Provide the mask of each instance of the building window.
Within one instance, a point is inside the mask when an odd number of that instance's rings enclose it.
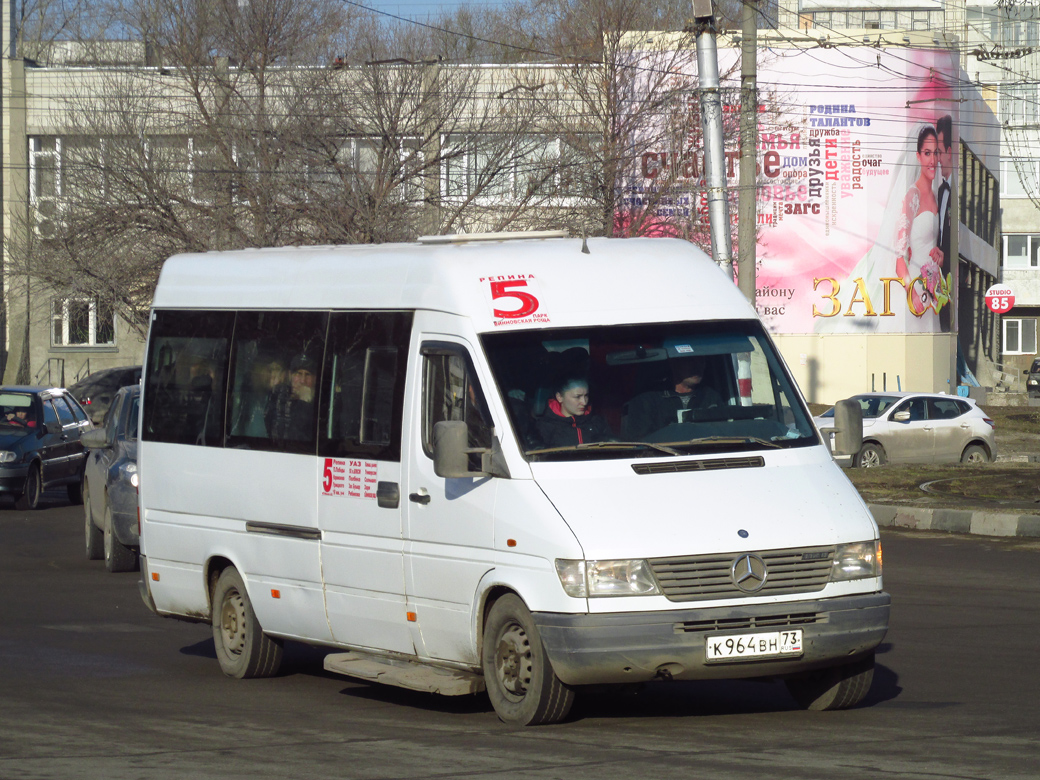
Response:
[[[1037,159],[1012,158],[1014,159],[1001,159],[1001,195],[1005,197],[1029,197],[1031,193],[1037,193]]]
[[[1036,354],[1037,350],[1036,322],[1036,318],[1005,318],[1003,322],[1004,334],[1004,354]]]
[[[111,306],[93,299],[81,298],[63,298],[53,300],[52,315],[52,346],[113,346],[115,342],[115,315]]]
[[[1005,234],[1003,238],[1004,242],[1004,267],[1008,269],[1035,269],[1040,267],[1040,235],[1032,234]]]

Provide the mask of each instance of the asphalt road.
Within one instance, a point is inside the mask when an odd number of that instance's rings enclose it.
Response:
[[[485,698],[448,699],[351,681],[322,671],[320,650],[290,644],[284,675],[269,680],[235,681],[220,675],[208,627],[157,618],[147,611],[137,595],[137,574],[113,575],[83,557],[82,507],[70,507],[56,495],[44,510],[25,514],[0,497],[0,779],[93,778],[222,778],[536,778],[540,780],[587,778],[811,778],[852,780],[886,778],[1037,778],[1040,768],[1040,674],[1037,670],[1040,616],[1040,543],[884,531],[885,583],[893,598],[892,627],[881,649],[873,690],[864,705],[846,712],[812,713],[797,710],[781,683],[744,682],[656,684],[637,692],[585,692],[568,722],[543,728],[511,729],[498,722]]]

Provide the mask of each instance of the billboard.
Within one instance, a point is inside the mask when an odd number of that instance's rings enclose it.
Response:
[[[949,331],[958,264],[950,259],[950,234],[960,221],[950,213],[952,188],[957,187],[957,61],[948,51],[861,47],[761,50],[759,54],[759,143],[757,153],[757,308],[774,333],[934,333]],[[708,217],[703,187],[689,191],[690,176],[700,176],[700,128],[686,133],[683,149],[654,148],[665,135],[649,132],[635,142],[642,151],[626,195],[650,201],[649,194],[664,187],[672,190],[669,197],[655,201],[663,205],[664,217],[704,224]],[[727,182],[736,192],[739,138],[727,122]],[[719,50],[721,73],[739,71],[739,51]],[[638,58],[641,67],[651,68],[660,54],[645,53]],[[724,109],[731,118],[740,107],[731,104]],[[723,90],[736,104],[737,89]],[[731,219],[737,215],[731,193]],[[686,74],[695,88],[696,73]],[[695,234],[693,224],[684,233]]]

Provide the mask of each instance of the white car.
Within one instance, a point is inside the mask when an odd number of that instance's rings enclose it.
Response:
[[[863,440],[859,452],[845,464],[865,468],[890,463],[982,463],[996,460],[995,422],[978,408],[974,400],[945,394],[892,392],[858,394],[850,399],[859,403],[863,417]],[[833,437],[834,407],[814,419],[822,434]]]

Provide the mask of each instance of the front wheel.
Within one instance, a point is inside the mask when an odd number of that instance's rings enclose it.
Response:
[[[872,651],[867,657],[845,664],[813,671],[785,680],[788,690],[802,708],[815,711],[846,709],[854,706],[862,701],[868,693],[872,684],[875,662],[875,656]]]
[[[104,544],[102,532],[94,522],[90,500],[89,485],[84,485],[84,503],[86,556],[88,560],[101,560],[104,556]]]
[[[869,442],[862,446],[856,457],[856,466],[862,468],[869,468],[884,465],[887,461],[887,456],[884,449],[880,444]]]
[[[282,661],[283,645],[281,641],[265,635],[254,612],[241,576],[235,568],[229,567],[220,574],[213,592],[212,605],[212,627],[217,658],[224,675],[236,678],[256,678],[272,676],[277,673]]]
[[[503,722],[518,725],[536,725],[557,722],[566,717],[574,703],[574,691],[559,680],[552,668],[530,612],[519,597],[509,593],[496,601],[489,613],[483,636],[482,665],[488,694],[495,711]]]
[[[135,571],[138,564],[137,555],[134,550],[122,544],[116,536],[114,532],[111,507],[106,503],[104,518],[103,544],[106,567],[112,573]]]
[[[961,458],[961,463],[968,464],[977,464],[989,462],[989,456],[987,451],[982,446],[976,445],[969,445],[964,451]]]
[[[20,510],[34,510],[38,507],[40,499],[42,495],[42,482],[39,464],[34,464],[30,466],[23,492],[16,501],[16,508]]]

